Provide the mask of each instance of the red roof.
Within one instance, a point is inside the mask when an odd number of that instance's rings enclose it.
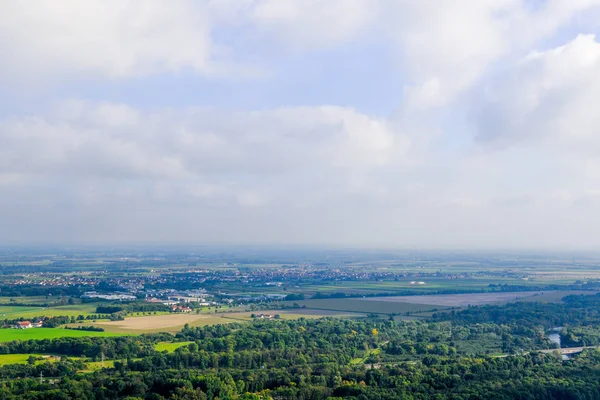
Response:
[[[24,326],[31,325],[31,322],[27,321],[24,321],[16,323],[21,326]]]

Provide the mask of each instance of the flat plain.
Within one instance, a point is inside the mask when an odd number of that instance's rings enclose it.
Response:
[[[6,329],[0,329],[0,342],[8,342],[18,340],[33,340],[52,339],[64,337],[84,337],[88,336],[92,337],[105,336],[118,336],[118,333],[88,331],[53,328],[42,328],[20,329],[12,329],[8,328]]]
[[[85,316],[96,315],[96,311],[97,303],[87,303],[81,304],[50,307],[17,306],[8,305],[4,306],[0,306],[0,318],[10,319],[19,318],[32,319],[36,317],[71,316],[77,317],[81,315]]]
[[[318,318],[330,316],[335,317],[363,317],[363,314],[352,312],[344,312],[325,310],[313,310],[301,308],[303,309],[281,310],[251,311],[208,314],[174,314],[133,317],[127,317],[122,321],[103,321],[92,324],[103,328],[108,332],[131,333],[166,332],[174,333],[181,330],[186,323],[192,326],[201,326],[244,322],[245,323],[252,321],[252,314],[278,314],[281,319]]]
[[[327,310],[331,311],[357,313],[385,313],[387,314],[398,313],[396,314],[429,311],[440,308],[428,304],[424,304],[413,302],[403,302],[381,301],[387,297],[376,297],[374,298],[351,298],[307,300],[296,302],[307,309],[320,310]],[[408,297],[423,297],[421,296],[403,296],[403,298]]]
[[[568,295],[592,295],[598,293],[594,291],[568,290],[558,291],[509,292],[495,292],[460,294],[417,295],[407,296],[387,296],[355,298],[325,299],[313,299],[296,302],[305,307],[302,312],[309,310],[317,310],[322,312],[326,310],[341,312],[392,314],[418,314],[424,317],[432,312],[448,308],[461,308],[471,305],[504,304],[511,302],[560,302],[562,298]]]
[[[543,292],[495,292],[491,293],[479,293],[459,294],[437,295],[403,296],[399,296],[372,298],[365,298],[364,301],[370,301],[414,304],[451,307],[465,307],[471,305],[478,305],[493,304],[518,300],[520,299],[543,294]]]
[[[509,302],[528,301],[539,301],[556,302],[568,295],[575,294],[594,294],[597,292],[589,291],[536,291],[534,292],[495,292],[481,293],[459,294],[437,295],[405,296],[380,297],[376,298],[365,298],[364,301],[390,302],[397,303],[424,304],[437,306],[454,307],[461,307],[494,304],[501,304]]]

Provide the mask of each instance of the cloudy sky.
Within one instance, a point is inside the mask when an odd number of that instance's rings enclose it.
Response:
[[[600,35],[600,0],[85,0],[25,1],[0,0],[0,243],[162,243],[303,244],[408,248],[595,248],[600,245]]]

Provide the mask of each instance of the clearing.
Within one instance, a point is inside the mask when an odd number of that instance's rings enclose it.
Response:
[[[189,341],[185,341],[187,342],[160,342],[154,345],[155,350],[159,351],[163,351],[172,352],[181,347],[187,346],[188,345],[195,342]]]

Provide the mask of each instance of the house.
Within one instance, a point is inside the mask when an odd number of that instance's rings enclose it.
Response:
[[[271,314],[259,314],[255,316],[255,318],[260,319],[272,319],[275,317]]]
[[[167,300],[163,300],[154,298],[150,298],[145,300],[146,302],[156,304],[161,304],[165,305],[170,306],[177,304],[177,302],[175,301]]]
[[[269,299],[274,300],[283,300],[288,296],[285,294],[268,294],[265,296]]]
[[[18,329],[25,329],[32,328],[33,326],[31,322],[29,321],[20,321],[15,324],[15,328]]]
[[[181,312],[188,313],[192,311],[192,310],[190,307],[177,305],[178,306],[173,306],[172,309],[173,312]]]
[[[188,303],[198,302],[202,302],[205,300],[205,296],[199,297],[177,296],[170,296],[169,299],[177,302]]]
[[[43,321],[39,320],[37,321],[35,321],[32,325],[33,328],[39,328],[43,326]]]

